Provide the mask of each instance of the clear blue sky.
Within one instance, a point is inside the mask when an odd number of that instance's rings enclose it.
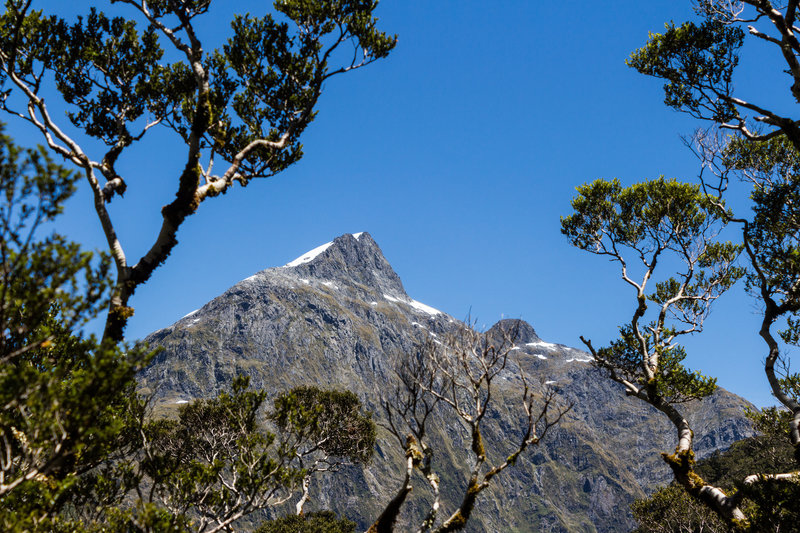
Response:
[[[530,322],[545,340],[577,346],[581,333],[599,344],[613,337],[619,324],[631,317],[633,297],[612,263],[571,248],[559,232],[559,217],[568,214],[576,186],[599,177],[618,177],[626,183],[660,175],[693,179],[698,164],[679,139],[699,126],[693,119],[664,107],[659,81],[643,77],[623,64],[628,54],[668,20],[683,21],[691,16],[690,1],[563,2],[442,0],[384,0],[379,9],[382,28],[399,35],[398,46],[388,59],[356,73],[330,80],[320,103],[318,117],[304,137],[306,158],[283,174],[206,202],[181,228],[177,250],[131,301],[137,311],[127,331],[132,340],[173,322],[256,271],[283,264],[342,233],[368,231],[375,237],[412,297],[460,318],[469,312],[486,326],[503,317],[520,317]],[[689,365],[718,377],[720,384],[761,406],[772,403],[760,364],[766,350],[756,337],[758,316],[751,300],[740,292],[725,297],[709,320],[706,333],[689,343]],[[139,258],[156,236],[160,206],[171,200],[184,149],[167,135],[156,136],[120,163],[129,185],[127,196],[110,204],[129,259]],[[60,230],[92,247],[104,242],[87,193],[73,199]],[[264,1],[218,2],[219,6],[204,29],[210,44],[228,36],[230,12],[258,12]],[[47,9],[83,11],[89,4],[48,1],[38,3]],[[39,140],[14,122],[9,129],[23,141]]]

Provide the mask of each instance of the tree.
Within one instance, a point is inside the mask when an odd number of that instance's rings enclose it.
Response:
[[[573,245],[591,253],[608,257],[620,265],[622,279],[632,288],[634,305],[631,321],[620,327],[620,336],[606,347],[596,349],[591,342],[582,338],[594,358],[594,364],[607,371],[609,377],[623,386],[626,394],[647,402],[665,415],[676,428],[678,445],[674,454],[663,454],[673,471],[676,479],[688,491],[733,520],[743,520],[744,516],[733,501],[717,488],[705,483],[694,470],[693,431],[677,405],[712,394],[716,387],[715,381],[685,368],[681,362],[687,354],[677,342],[683,336],[700,331],[712,303],[743,274],[734,264],[740,249],[731,243],[719,243],[714,241],[725,221],[716,205],[703,194],[699,187],[661,178],[623,188],[617,180],[608,181],[600,180],[578,188],[578,197],[571,202],[576,213],[562,219],[562,231]],[[657,268],[664,263],[675,268],[673,275],[658,277]]]
[[[689,496],[683,488],[675,483],[659,489],[649,497],[637,500],[631,505],[632,514],[640,525],[631,533],[726,533],[730,530],[725,522],[706,506]]]
[[[295,506],[297,515],[302,515],[304,506],[309,500],[309,485],[312,475],[321,472],[333,472],[345,463],[354,464],[367,464],[371,460],[376,440],[376,427],[370,416],[360,414],[361,404],[356,395],[348,391],[323,390],[305,385],[280,395],[275,401],[275,408],[270,417],[286,441],[282,447],[293,451],[294,456],[304,473],[302,479],[302,496]]]
[[[700,0],[695,3],[699,21],[667,25],[663,34],[651,34],[647,44],[632,54],[627,64],[645,74],[664,79],[665,104],[711,124],[707,130],[699,130],[688,144],[702,162],[696,201],[704,201],[704,209],[721,224],[733,224],[741,228],[741,245],[717,244],[712,234],[702,244],[742,250],[738,265],[729,253],[731,279],[719,288],[727,288],[743,273],[746,287],[764,309],[759,334],[765,343],[764,361],[764,371],[771,390],[785,412],[786,436],[800,462],[800,377],[791,371],[787,350],[800,339],[800,265],[798,251],[800,232],[798,212],[800,135],[799,122],[786,114],[778,103],[737,96],[734,83],[740,50],[745,42],[755,41],[768,52],[776,53],[780,66],[791,77],[790,94],[797,101],[800,97],[800,44],[795,35],[798,2]],[[733,495],[707,485],[692,467],[693,459],[686,446],[692,435],[684,432],[674,455],[665,455],[678,481],[688,492],[716,511],[731,527],[761,531],[765,525],[759,514],[740,507],[741,498],[796,490],[797,472],[769,472],[757,467],[741,481],[746,485]],[[645,388],[656,386],[649,351],[668,353],[674,347],[659,343],[656,323],[649,336],[637,333],[634,322],[607,348],[596,350],[587,342],[601,365],[618,381],[633,369],[645,376]],[[602,239],[614,258],[625,265],[615,245],[629,246],[624,233],[613,233],[613,216],[607,218],[602,196],[587,197],[583,189],[574,215],[562,220],[563,230],[574,244],[586,250]],[[671,282],[648,295],[638,289],[635,315],[646,310],[648,298],[663,307],[678,286]],[[730,185],[738,180],[745,184],[745,199],[737,195],[737,204],[749,201],[751,212],[731,212],[723,201],[742,189]],[[644,221],[648,231],[666,230],[670,238],[681,240],[685,236],[658,219]],[[700,376],[679,384],[682,391],[702,383]],[[652,276],[654,263],[645,263],[646,275],[640,287]],[[685,305],[678,302],[679,320],[686,324]],[[662,200],[687,205],[682,197],[670,195]],[[788,500],[778,497],[773,501],[779,512]],[[702,321],[689,320],[689,330],[698,331]],[[707,308],[713,299],[693,301]],[[596,214],[603,220],[594,225],[589,217]],[[638,351],[637,358],[629,359],[624,353]],[[663,394],[657,395],[669,405],[673,403]],[[642,398],[653,403],[650,391]],[[637,390],[626,386],[630,394]]]
[[[783,472],[794,467],[793,448],[787,437],[786,411],[769,408],[760,413],[752,412],[748,413],[755,423],[758,435],[735,443],[725,452],[717,451],[708,458],[698,461],[697,470],[709,482],[720,486],[726,491],[743,491],[742,507],[753,522],[750,527],[755,531],[792,531],[800,520],[796,487],[786,482],[774,482],[764,487],[757,488],[742,482],[754,470],[768,474]],[[634,533],[692,533],[697,532],[722,533],[730,531],[730,527],[706,506],[690,497],[682,488],[674,483],[658,490],[648,498],[637,500],[631,506],[634,516],[640,522]]]
[[[433,339],[421,346],[419,352],[398,362],[397,387],[382,399],[386,420],[385,425],[405,454],[404,479],[395,497],[390,501],[367,533],[387,533],[393,531],[398,517],[413,488],[413,474],[419,472],[432,495],[432,500],[423,520],[416,531],[443,533],[464,529],[475,507],[477,497],[495,481],[495,477],[514,465],[521,454],[530,446],[536,446],[570,409],[557,406],[555,390],[549,389],[542,394],[536,394],[530,387],[522,366],[510,359],[518,331],[506,329],[497,336],[479,332],[465,324],[455,333],[440,341]],[[428,427],[442,419],[456,421],[465,433],[470,444],[468,461],[471,466],[458,508],[439,521],[440,501],[440,480],[435,461],[436,445],[429,437]],[[501,449],[487,448],[483,433],[483,422],[501,400],[495,397],[494,380],[519,378],[520,438]]]
[[[230,391],[211,399],[199,400],[181,407],[177,419],[158,419],[148,416],[146,401],[138,401],[133,447],[136,451],[106,465],[106,470],[87,487],[95,491],[81,507],[92,509],[102,508],[102,512],[84,519],[84,523],[111,524],[119,530],[158,530],[166,524],[173,528],[201,533],[225,532],[238,520],[256,511],[288,502],[300,489],[303,493],[297,508],[299,515],[308,497],[308,479],[316,473],[334,470],[343,463],[367,463],[371,457],[375,439],[374,424],[369,417],[361,414],[361,404],[353,394],[303,387],[278,395],[271,411],[264,413],[265,391],[249,391],[247,377],[234,378]],[[277,432],[270,431],[263,421],[272,421]],[[110,490],[109,481],[122,480]],[[119,505],[130,500],[134,505]]]
[[[70,523],[58,516],[74,495],[79,476],[102,464],[111,449],[122,448],[123,414],[133,394],[134,373],[145,361],[145,353],[137,348],[124,353],[117,345],[72,333],[99,313],[107,298],[109,285],[105,279],[109,264],[107,258],[81,250],[79,245],[56,233],[43,234],[62,209],[64,201],[73,193],[74,175],[52,161],[42,149],[22,150],[0,131],[0,313],[0,492],[0,528],[6,531],[51,531]]]
[[[734,92],[733,77],[738,63],[739,51],[748,35],[777,55],[783,69],[791,78],[790,94],[800,102],[800,43],[796,36],[797,3],[793,1],[777,4],[768,0],[744,0],[737,2],[702,0],[696,3],[698,12],[704,20],[700,25],[688,22],[679,27],[668,25],[664,34],[652,34],[649,43],[632,55],[629,64],[643,73],[664,79],[665,104],[737,134],[728,138],[702,132],[695,136],[696,152],[701,158],[705,174],[701,173],[700,179],[710,193],[721,199],[727,191],[731,178],[740,178],[751,186],[753,217],[730,218],[742,225],[744,247],[749,264],[748,287],[765,307],[760,334],[766,344],[765,373],[773,393],[780,403],[793,413],[790,436],[800,458],[800,404],[797,393],[789,385],[797,380],[796,376],[787,376],[782,380],[776,373],[776,366],[781,364],[781,349],[773,329],[787,319],[789,328],[778,335],[789,344],[797,343],[797,315],[800,308],[800,270],[796,260],[798,231],[796,196],[798,192],[798,154],[800,150],[800,122],[778,111],[778,105],[739,98]]]
[[[281,0],[274,3],[275,12],[286,20],[280,23],[272,14],[236,16],[231,25],[234,35],[221,48],[206,52],[195,28],[195,19],[209,13],[212,0],[118,0],[135,18],[110,17],[94,8],[73,23],[32,10],[33,0],[6,0],[6,11],[0,17],[0,82],[4,87],[0,105],[7,113],[36,127],[50,150],[78,169],[94,194],[94,208],[103,230],[116,273],[103,336],[121,342],[127,320],[134,313],[129,301],[137,288],[147,282],[176,246],[179,227],[205,201],[224,193],[237,183],[245,187],[252,179],[273,176],[302,158],[300,136],[312,120],[325,82],[334,76],[363,67],[389,54],[397,40],[376,29],[375,0]],[[175,178],[175,198],[161,209],[161,227],[147,252],[134,262],[129,261],[106,204],[123,195],[129,186],[147,186],[117,172],[117,162],[156,126],[171,130],[185,147],[183,172]],[[43,95],[52,81],[64,103],[69,124],[83,134],[82,140],[70,135]],[[92,153],[98,144],[105,147],[96,155]]]

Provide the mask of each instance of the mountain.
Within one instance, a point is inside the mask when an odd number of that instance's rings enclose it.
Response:
[[[158,411],[168,414],[189,400],[216,395],[240,372],[250,376],[252,385],[274,394],[302,384],[353,390],[380,421],[380,393],[394,382],[396,360],[414,352],[420,341],[453,332],[460,321],[408,296],[401,281],[369,233],[345,234],[281,267],[269,268],[238,283],[217,298],[168,327],[150,334],[147,343],[164,348],[140,377],[141,391],[152,394]],[[531,325],[522,321],[500,321],[486,333],[493,334],[513,326],[518,332],[514,353],[531,381],[539,388],[555,387],[564,402],[574,405],[568,417],[538,445],[528,450],[514,468],[497,477],[498,484],[481,495],[469,526],[469,531],[525,531],[588,532],[629,531],[633,523],[627,505],[668,479],[669,473],[658,453],[675,449],[674,430],[665,419],[644,403],[624,396],[618,385],[603,377],[583,350],[541,340]],[[366,528],[401,485],[403,453],[387,433],[380,432],[374,462],[367,468],[350,467],[318,481],[309,508],[331,508]],[[710,398],[686,407],[698,437],[696,451],[700,458],[754,433],[741,411],[748,403],[722,389]],[[453,509],[458,487],[466,485],[462,431],[446,418],[435,425],[433,440],[439,444],[436,465],[442,479],[443,513]],[[488,451],[521,433],[510,409],[500,408],[490,413],[486,437]],[[498,380],[496,398],[511,398],[518,392],[519,381]],[[412,505],[403,520],[412,521],[419,510]],[[424,488],[415,489],[415,497],[424,499]]]

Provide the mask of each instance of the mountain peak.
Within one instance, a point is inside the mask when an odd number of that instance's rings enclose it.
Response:
[[[515,337],[514,343],[533,343],[541,340],[536,333],[533,327],[526,321],[519,319],[502,319],[491,327],[487,333],[491,336],[497,335],[499,339],[504,334],[509,334]]]
[[[380,248],[368,232],[341,235],[332,241],[315,248],[286,264],[283,268],[291,268],[298,276],[341,282],[347,284],[360,284],[379,291],[392,297],[407,297],[401,281],[384,256]]]

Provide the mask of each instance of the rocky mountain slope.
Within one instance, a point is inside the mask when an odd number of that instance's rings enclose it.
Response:
[[[303,384],[353,390],[380,420],[379,397],[394,380],[396,360],[414,351],[421,340],[450,333],[459,321],[411,298],[369,233],[346,234],[282,267],[266,269],[240,282],[198,310],[146,338],[150,345],[164,348],[140,377],[141,389],[154,395],[158,409],[169,412],[190,399],[216,395],[240,372],[249,375],[253,386],[275,393]],[[571,414],[539,445],[527,451],[515,468],[506,472],[495,486],[481,495],[469,531],[525,531],[584,532],[627,531],[632,525],[628,504],[669,477],[658,452],[674,449],[674,430],[646,404],[624,397],[616,385],[599,374],[585,351],[541,340],[528,323],[512,324],[520,328],[516,344],[519,362],[539,388],[556,387],[564,402],[574,404]],[[403,452],[386,434],[380,434],[374,461],[368,468],[351,467],[318,481],[310,508],[330,508],[366,527],[400,487]],[[721,389],[715,396],[689,407],[698,439],[696,450],[701,457],[753,433],[741,411],[747,402]],[[466,469],[459,448],[467,445],[457,425],[444,421],[436,427],[434,441],[441,444],[437,462],[442,478],[444,512],[453,509],[458,488],[466,484]],[[515,435],[519,425],[506,408],[493,411],[486,441],[489,450]],[[512,398],[519,382],[500,380],[498,398]],[[412,505],[403,520],[413,523],[415,510]],[[419,487],[416,497],[424,499],[424,487]]]

